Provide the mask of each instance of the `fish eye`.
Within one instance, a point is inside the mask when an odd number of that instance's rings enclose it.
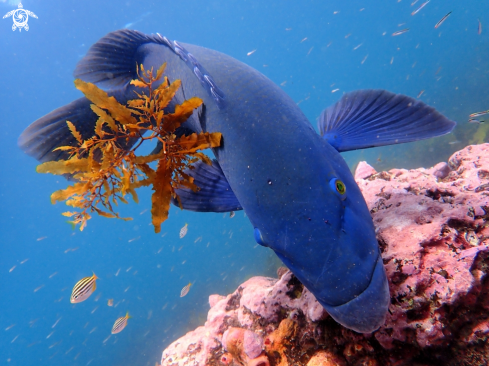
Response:
[[[344,183],[344,182],[339,179],[335,178],[334,178],[330,180],[330,187],[342,200],[346,199],[346,187]]]

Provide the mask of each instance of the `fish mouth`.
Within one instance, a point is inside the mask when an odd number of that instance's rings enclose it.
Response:
[[[335,306],[326,305],[320,300],[318,300],[332,318],[342,325],[359,333],[370,333],[376,330],[384,324],[390,301],[389,287],[385,270],[382,259],[379,253],[373,273],[371,281],[365,290],[355,298],[341,305]]]

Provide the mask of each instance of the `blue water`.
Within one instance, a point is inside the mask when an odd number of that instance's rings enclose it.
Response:
[[[468,114],[489,108],[489,2],[477,1],[433,0],[414,17],[411,13],[423,0],[412,6],[410,1],[261,1],[114,1],[52,1],[26,0],[22,6],[38,15],[38,19],[29,18],[29,31],[12,31],[12,18],[0,19],[0,162],[0,364],[19,365],[151,365],[160,360],[162,350],[174,340],[205,321],[209,294],[226,294],[235,290],[239,283],[254,275],[273,275],[279,264],[272,252],[257,245],[253,239],[251,226],[241,211],[232,219],[226,214],[195,214],[173,208],[159,235],[150,224],[150,190],[140,192],[140,203],[120,206],[120,214],[135,218],[129,222],[94,217],[83,232],[72,230],[61,214],[67,208],[62,202],[52,206],[48,197],[54,190],[66,187],[67,183],[63,178],[35,173],[36,162],[17,148],[17,137],[35,119],[81,96],[73,84],[72,70],[91,45],[108,32],[125,27],[215,49],[232,56],[256,68],[282,87],[296,101],[313,124],[323,109],[337,101],[344,92],[365,88],[382,88],[416,97],[424,89],[421,99],[459,123],[452,134],[429,141],[344,154],[352,169],[359,160],[366,160],[379,169],[429,167],[474,141],[474,134],[480,126],[467,123]],[[68,302],[72,287],[82,277],[91,275],[93,270],[99,278],[97,290],[86,302],[74,305]],[[113,322],[128,311],[132,317],[123,333],[109,336]],[[17,8],[15,1],[0,1],[0,15]],[[194,284],[186,297],[179,298],[180,289],[190,281]],[[433,26],[450,10],[452,15],[436,30]],[[179,240],[179,229],[189,223],[187,236]],[[409,32],[394,38],[391,33],[409,27]],[[478,17],[483,25],[482,35],[477,34]],[[112,298],[116,307],[107,307],[107,300]]]

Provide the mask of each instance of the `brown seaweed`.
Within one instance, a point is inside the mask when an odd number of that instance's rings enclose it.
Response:
[[[91,108],[98,116],[93,137],[84,140],[72,123],[67,121],[68,128],[77,141],[78,146],[62,146],[55,149],[68,152],[70,157],[66,160],[46,162],[37,166],[37,172],[61,175],[69,174],[76,180],[74,184],[51,194],[51,202],[66,201],[67,205],[80,210],[75,212],[65,212],[62,214],[72,218],[71,224],[80,224],[80,230],[84,229],[93,212],[105,217],[131,220],[119,216],[115,209],[119,202],[128,203],[125,197],[129,193],[135,202],[139,202],[136,189],[145,186],[152,186],[152,221],[156,233],[160,232],[161,225],[168,217],[171,198],[179,200],[176,189],[185,187],[197,192],[198,188],[193,182],[193,178],[185,173],[185,169],[192,169],[192,164],[199,160],[211,165],[210,159],[198,150],[220,146],[221,133],[194,133],[188,136],[177,137],[175,132],[203,102],[195,96],[174,107],[174,113],[165,113],[164,109],[168,106],[181,84],[179,79],[170,84],[165,76],[159,86],[155,87],[154,83],[161,79],[166,66],[165,62],[154,75],[153,70],[144,70],[143,64],[136,69],[138,77],[130,83],[141,89],[136,98],[123,105],[93,84],[77,79],[74,84],[92,103]],[[159,141],[163,148],[158,153],[138,156],[135,152],[147,140]],[[129,140],[138,140],[132,149],[123,149]],[[156,169],[151,167],[150,163],[156,163]]]

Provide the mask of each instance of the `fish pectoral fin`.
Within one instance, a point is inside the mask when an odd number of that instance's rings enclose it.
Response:
[[[175,206],[180,207],[187,210],[201,212],[227,212],[231,211],[242,210],[240,203],[232,190],[217,160],[213,160],[211,166],[201,161],[199,161],[193,165],[193,169],[186,170],[185,173],[194,178],[194,184],[200,189],[195,192],[188,188],[175,189],[179,199],[172,198],[172,202]]]
[[[395,94],[385,90],[360,90],[345,94],[336,104],[324,110],[319,118],[318,125],[321,136],[340,152],[373,147],[416,141],[446,134],[452,131],[456,123],[448,119],[431,107],[416,99],[400,94]]]

